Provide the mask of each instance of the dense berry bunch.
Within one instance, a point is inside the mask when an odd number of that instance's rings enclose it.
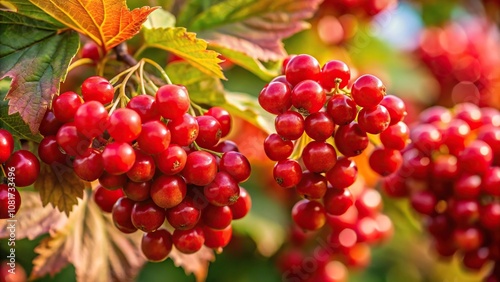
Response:
[[[417,52],[421,59],[431,72],[439,83],[440,87],[440,97],[438,104],[448,106],[463,102],[471,102],[481,106],[500,105],[496,90],[499,86],[500,75],[497,68],[500,63],[500,56],[495,52],[490,51],[500,49],[500,34],[495,24],[489,23],[482,19],[473,18],[461,24],[451,23],[441,28],[436,27],[425,29],[422,33],[420,39],[420,45]]]
[[[21,203],[21,199],[17,187],[23,187],[31,185],[35,182],[40,172],[40,164],[38,158],[31,152],[27,150],[20,150],[14,151],[14,139],[10,132],[4,129],[0,129],[0,163],[2,171],[1,174],[5,183],[0,184],[0,219],[12,218],[17,212]]]
[[[437,253],[446,257],[458,254],[461,258],[465,267],[474,270],[478,270],[489,261],[493,261],[496,266],[490,277],[499,277],[500,269],[500,112],[491,108],[479,108],[472,104],[464,103],[457,105],[451,110],[438,106],[430,108],[421,113],[419,123],[412,128],[411,136],[412,144],[407,147],[403,154],[403,165],[396,173],[386,178],[383,187],[389,195],[397,197],[408,197],[414,210],[422,215],[425,225],[433,240]],[[499,281],[488,277],[487,281]]]
[[[374,75],[362,75],[349,86],[350,72],[346,64],[340,61],[329,61],[321,67],[314,57],[307,55],[298,55],[285,62],[284,75],[276,78],[263,88],[258,98],[261,106],[267,111],[276,115],[275,124],[276,132],[268,136],[264,142],[264,149],[267,156],[276,163],[273,170],[274,179],[282,188],[294,188],[304,199],[296,204],[292,212],[293,219],[302,228],[308,230],[317,230],[324,224],[326,215],[342,215],[354,202],[348,190],[357,178],[357,166],[352,157],[360,155],[370,144],[369,136],[380,137],[382,146],[376,148],[370,155],[370,166],[376,172],[384,176],[392,173],[398,169],[402,161],[400,150],[404,148],[409,135],[408,128],[402,120],[406,114],[404,103],[397,97],[385,94],[385,85]]]
[[[382,206],[381,196],[376,190],[365,187],[362,180],[358,180],[352,187],[354,203],[343,215],[327,215],[325,220],[329,231],[316,234],[306,233],[296,226],[291,229],[289,241],[293,244],[282,253],[278,262],[282,275],[282,281],[305,281],[312,282],[323,281],[327,282],[340,281],[347,281],[347,268],[364,268],[370,263],[371,257],[370,245],[377,244],[391,237],[393,230],[392,221],[381,212]]]
[[[139,229],[145,232],[142,241],[142,251],[150,261],[160,261],[166,259],[173,246],[183,253],[194,253],[204,245],[216,249],[226,246],[231,238],[231,221],[243,217],[248,213],[251,204],[250,195],[239,185],[250,177],[250,164],[244,155],[238,152],[237,146],[229,140],[220,140],[228,134],[231,127],[231,118],[228,112],[219,107],[213,107],[200,116],[188,114],[191,104],[187,89],[183,86],[170,84],[160,87],[153,96],[139,95],[132,97],[124,108],[116,108],[117,102],[113,103],[114,89],[110,82],[96,75],[85,80],[82,85],[82,98],[74,92],[65,92],[55,98],[40,127],[40,131],[44,137],[39,147],[39,157],[47,164],[73,170],[83,180],[100,182],[93,197],[104,212],[111,212],[116,228],[125,233],[132,233]],[[162,228],[166,220],[172,228],[173,233]]]

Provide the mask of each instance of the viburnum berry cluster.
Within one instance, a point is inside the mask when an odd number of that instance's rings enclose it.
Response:
[[[344,213],[354,202],[348,189],[357,179],[357,166],[352,157],[360,155],[370,144],[369,136],[379,136],[382,146],[377,147],[370,155],[370,167],[381,175],[387,175],[396,171],[402,162],[401,151],[405,146],[409,135],[408,126],[402,121],[406,114],[405,106],[401,99],[392,95],[386,95],[386,89],[381,80],[372,75],[362,75],[349,86],[350,74],[349,68],[344,62],[333,60],[326,63],[321,67],[315,57],[305,54],[290,57],[284,64],[284,75],[277,77],[262,89],[258,98],[261,106],[267,111],[276,115],[275,122],[276,133],[271,134],[264,140],[264,150],[269,159],[276,161],[273,171],[274,179],[283,188],[295,188],[297,193],[305,199],[297,202],[292,211],[293,220],[302,228],[308,230],[316,230],[322,227],[325,221],[326,214],[338,216]]]
[[[36,181],[40,172],[40,164],[38,159],[32,152],[23,149],[14,151],[14,139],[11,133],[4,129],[0,129],[0,163],[5,183],[0,183],[0,219],[7,219],[13,217],[19,209],[21,204],[21,197],[16,187],[23,187],[31,185]]]
[[[229,140],[221,140],[231,130],[231,115],[221,107],[212,107],[199,116],[195,116],[187,89],[181,85],[168,84],[158,88],[154,96],[142,94],[127,98],[122,108],[117,107],[123,100],[113,101],[115,89],[109,81],[99,76],[86,78],[81,87],[81,96],[71,91],[63,93],[54,98],[51,109],[46,112],[39,130],[44,137],[38,149],[40,159],[49,165],[71,169],[84,181],[99,181],[94,193],[94,200],[104,212],[110,212],[117,228],[124,233],[132,233],[138,230],[143,231],[142,252],[151,261],[161,261],[167,258],[173,246],[182,253],[194,253],[204,246],[215,249],[220,249],[227,245],[232,235],[231,221],[245,216],[250,209],[251,201],[249,194],[239,185],[250,177],[250,164],[246,157],[238,151],[237,145]]]
[[[327,222],[331,223],[324,240],[335,246],[330,254],[345,254],[345,262],[349,264],[349,252],[359,253],[361,248],[369,253],[368,244],[378,241],[392,225],[388,217],[380,213],[381,201],[380,195],[376,190],[364,188],[354,194],[351,188],[359,178],[357,164],[353,157],[360,155],[366,150],[372,140],[382,145],[370,149],[369,165],[372,170],[383,176],[393,173],[400,167],[402,160],[400,151],[404,149],[409,138],[409,128],[403,121],[406,111],[404,102],[396,96],[386,94],[386,88],[380,79],[375,76],[367,74],[359,77],[350,84],[350,69],[343,61],[331,60],[321,66],[315,58],[306,54],[290,56],[283,64],[283,75],[277,77],[264,87],[257,98],[263,109],[276,115],[275,124],[276,133],[271,134],[264,140],[264,150],[269,159],[276,161],[272,174],[277,184],[285,189],[294,188],[301,198],[292,208],[292,219],[297,228],[306,231],[320,230]],[[302,281],[316,281],[304,279]]]
[[[385,179],[383,187],[388,195],[396,197],[408,197],[413,209],[420,214],[427,230],[432,237],[435,251],[441,256],[450,257],[457,253],[466,269],[479,271],[482,267],[490,262],[494,264],[491,273],[484,281],[492,282],[497,281],[500,276],[500,112],[493,108],[480,108],[470,102],[455,105],[451,110],[440,106],[431,107],[421,113],[418,122],[412,129],[410,137],[412,142],[403,152],[403,164],[399,170]]]
[[[327,214],[324,220],[328,229],[318,233],[304,232],[304,230],[296,225],[290,229],[289,240],[291,244],[279,257],[278,266],[282,273],[282,281],[301,281],[314,282],[323,281],[327,282],[338,281],[347,281],[348,272],[347,268],[361,269],[367,267],[371,260],[371,245],[378,244],[390,238],[393,233],[393,225],[388,216],[382,213],[382,198],[377,190],[365,186],[364,181],[360,179],[351,187],[354,203],[341,215],[333,215]]]

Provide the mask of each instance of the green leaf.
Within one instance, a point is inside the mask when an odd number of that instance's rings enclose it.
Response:
[[[174,62],[167,65],[166,71],[173,83],[184,85],[188,90],[191,100],[198,104],[215,105],[220,105],[225,102],[223,85],[219,79],[208,75],[186,62]]]
[[[15,7],[15,13],[11,13],[12,18],[18,15],[26,17],[20,20],[28,21],[34,27],[41,28],[41,29],[45,28],[54,30],[60,28],[64,28],[65,26],[42,10],[28,1],[24,0],[9,0],[4,1],[11,5]]]
[[[207,50],[207,42],[201,39],[196,38],[196,33],[188,32],[185,28],[179,27],[177,28],[147,28],[143,30],[146,47],[153,47],[165,50],[182,58],[201,71],[209,75],[224,79],[225,77],[219,64],[221,61],[218,57],[218,53],[211,50]]]
[[[265,61],[282,59],[287,55],[281,40],[309,27],[309,23],[302,21],[313,16],[321,0],[226,0],[213,5],[196,16],[188,26],[190,30],[196,31],[199,37],[228,48],[242,52],[254,58]]]
[[[275,132],[274,125],[274,121],[275,117],[271,114],[262,109],[259,104],[257,98],[247,94],[242,93],[230,92],[226,92],[226,103],[222,106],[227,110],[233,115],[238,116],[243,119],[257,126],[269,134]]]
[[[6,97],[9,101],[8,115],[18,113],[29,126],[30,130],[34,135],[38,131],[38,127],[53,96],[59,92],[60,82],[64,80],[70,62],[78,50],[79,40],[77,33],[69,31],[59,33],[55,26],[50,30],[50,24],[16,13],[0,11],[0,37],[10,39],[0,42],[0,79],[7,77],[12,78],[11,87]]]
[[[150,14],[147,19],[143,24],[144,27],[149,29],[154,28],[161,28],[174,27],[175,25],[176,20],[174,15],[173,15],[169,12],[165,10],[159,9],[157,9]]]
[[[218,52],[222,55],[227,59],[251,72],[260,78],[265,81],[269,81],[280,74],[279,69],[270,69],[266,68],[262,62],[256,59],[255,59],[244,53],[215,44],[209,44],[210,49]]]

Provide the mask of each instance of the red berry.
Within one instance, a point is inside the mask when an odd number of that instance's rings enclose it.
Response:
[[[401,166],[403,161],[400,151],[396,150],[389,149],[383,148],[376,148],[371,154],[369,158],[369,164],[372,169],[377,173],[382,176],[387,176],[397,171]]]
[[[163,223],[165,219],[165,210],[157,205],[151,200],[140,202],[136,202],[132,208],[131,217],[132,222],[135,227],[145,232],[152,232],[158,229]]]
[[[128,172],[133,166],[136,159],[136,155],[134,150],[128,143],[120,142],[115,142],[113,143],[107,144],[102,153],[103,163],[105,171],[111,174],[123,174]]]
[[[283,160],[288,158],[292,154],[294,147],[294,145],[291,140],[285,139],[276,133],[271,133],[264,141],[264,150],[266,155],[270,160],[277,161]]]
[[[197,145],[203,148],[210,148],[216,145],[219,141],[222,135],[221,126],[217,119],[211,116],[207,115],[197,116],[196,121],[198,124],[199,129],[198,134],[196,140]]]
[[[275,120],[275,124],[276,132],[283,138],[291,140],[295,140],[301,137],[304,132],[304,119],[300,113],[293,111],[288,111],[278,115]]]
[[[169,121],[168,127],[171,132],[172,136],[172,143],[182,146],[188,146],[195,141],[198,136],[199,129],[199,125],[194,117],[186,113],[176,118]]]
[[[186,164],[182,172],[181,172],[186,181],[186,183],[201,186],[207,185],[213,181],[216,175],[217,171],[217,162],[214,156],[207,152],[203,151],[197,151],[190,153],[187,157]]]
[[[140,116],[142,123],[153,120],[160,120],[161,116],[159,113],[155,100],[154,96],[144,95],[138,95],[131,98],[126,107],[133,110]]]
[[[76,93],[71,91],[68,91],[61,94],[54,99],[52,103],[53,112],[58,121],[62,123],[66,123],[72,121],[77,110],[83,103],[82,99]]]
[[[98,76],[93,76],[86,79],[82,84],[81,89],[83,100],[87,102],[91,101],[95,101],[99,102],[104,105],[109,103],[113,100],[114,94],[114,87],[110,84],[108,80],[102,77]]]
[[[224,109],[220,107],[212,107],[204,114],[207,115],[212,116],[217,119],[221,126],[221,137],[224,137],[228,135],[231,129],[232,124],[232,120],[230,115],[229,112]]]
[[[297,161],[289,159],[278,161],[275,165],[273,169],[273,176],[275,180],[278,185],[284,188],[291,188],[299,183],[302,175],[302,170],[299,163]]]
[[[124,192],[120,189],[116,190],[109,190],[100,185],[98,185],[95,190],[94,193],[94,199],[95,203],[99,206],[101,210],[107,213],[111,213],[113,208],[113,207],[118,200],[124,196]]]
[[[317,230],[321,228],[325,224],[326,220],[326,215],[325,210],[322,204],[318,202],[304,199],[297,202],[294,206],[292,210],[292,219],[297,225],[303,229],[308,230]]]
[[[361,129],[360,124],[353,122],[347,125],[341,126],[337,129],[334,137],[335,145],[338,151],[347,157],[355,156],[361,154],[367,147],[369,142],[368,137],[365,131]]]
[[[302,152],[302,158],[304,165],[309,171],[319,173],[325,172],[331,169],[335,165],[337,158],[336,152],[333,146],[328,143],[319,141],[312,141],[307,144],[304,148]]]
[[[329,187],[326,192],[323,198],[323,202],[326,213],[338,216],[344,214],[354,203],[354,198],[349,189],[341,188],[337,188]]]
[[[145,233],[142,238],[141,245],[141,249],[146,258],[150,261],[155,262],[159,262],[163,261],[167,258],[170,253],[172,249],[172,236],[167,230],[163,229],[159,229],[159,230],[152,232]]]
[[[493,196],[500,196],[500,167],[494,166],[496,167],[489,167],[486,171],[482,177],[482,190],[486,193]]]
[[[151,180],[155,174],[156,168],[155,162],[152,156],[145,154],[140,150],[134,150],[136,156],[135,161],[132,167],[127,171],[127,175],[130,180],[136,182],[145,182]]]
[[[292,104],[291,95],[291,90],[288,83],[276,81],[270,83],[262,89],[258,97],[258,100],[261,107],[269,113],[277,115],[286,111],[290,108]]]
[[[390,115],[390,125],[393,125],[403,120],[406,115],[407,115],[405,103],[399,97],[392,95],[385,95],[380,103],[380,105],[384,106],[386,108]]]
[[[45,163],[50,165],[55,164],[60,164],[65,165],[67,161],[67,155],[62,153],[56,140],[56,136],[47,136],[39,143],[38,150],[38,155],[40,159]]]
[[[217,173],[213,181],[204,187],[203,193],[210,204],[214,205],[219,206],[231,205],[235,203],[238,198],[240,193],[238,183],[227,173],[222,171]]]
[[[150,195],[155,204],[162,208],[171,208],[176,206],[181,203],[185,196],[187,192],[187,188],[183,178],[179,176],[175,175],[171,176],[165,175],[161,175],[160,177],[156,178],[153,182],[151,186]]]
[[[79,107],[75,114],[75,119],[74,123],[78,131],[87,138],[91,138],[96,137],[102,134],[106,129],[107,124],[108,120],[108,113],[105,108],[100,102],[94,101],[90,101],[85,103]]]
[[[181,252],[187,254],[191,254],[197,252],[204,245],[205,239],[204,233],[202,227],[195,227],[189,230],[175,230],[172,237],[173,243],[176,248]]]
[[[373,134],[378,134],[382,132],[387,129],[391,120],[389,113],[385,107],[381,105],[378,105],[372,108],[363,108],[359,111],[358,116],[358,123],[361,128],[365,132]]]
[[[222,230],[218,230],[210,228],[211,227],[205,226],[203,228],[203,232],[205,239],[205,243],[204,241],[205,246],[206,246],[213,249],[220,249],[228,245],[231,239],[232,235],[232,227],[230,224],[229,226]]]
[[[0,219],[12,219],[19,209],[21,204],[21,198],[19,193],[17,189],[6,184],[0,184]]]
[[[291,95],[292,105],[302,114],[306,115],[318,112],[324,105],[326,101],[326,94],[320,84],[315,81],[311,80],[305,80],[298,83],[292,90]]]
[[[327,103],[326,112],[331,116],[334,123],[340,125],[346,125],[352,122],[356,117],[358,112],[357,109],[356,104],[353,99],[345,95],[337,94],[330,98]]]
[[[112,217],[114,224],[121,232],[126,233],[134,233],[137,229],[133,224],[131,220],[131,215],[135,202],[125,197],[121,197],[114,205],[112,211]]]
[[[38,177],[40,170],[40,164],[38,158],[34,154],[29,151],[25,150],[18,150],[13,153],[8,160],[4,163],[4,169],[6,174],[12,173],[14,174],[13,181],[15,183],[15,187],[23,187],[28,186],[34,183]]]
[[[407,125],[403,122],[399,122],[395,124],[388,127],[387,129],[380,133],[380,139],[385,148],[397,150],[403,150],[406,146],[410,135],[410,131]]]
[[[123,185],[123,192],[127,197],[128,198],[134,201],[142,201],[146,200],[150,198],[150,193],[151,181],[142,182],[138,182],[128,181]]]
[[[322,175],[318,173],[308,172],[310,171],[304,171],[301,178],[300,182],[296,186],[296,190],[298,195],[306,199],[321,199],[325,195],[327,188],[327,183],[326,178]]]
[[[239,183],[246,181],[250,177],[251,169],[250,163],[246,157],[242,154],[238,152],[230,151],[223,154],[220,160],[219,167],[219,171],[224,171],[228,173],[235,180]]]
[[[203,223],[207,226],[211,228],[220,230],[225,228],[231,224],[232,218],[232,214],[231,210],[229,206],[217,206],[209,204],[203,209],[202,214]]]
[[[231,210],[233,219],[234,220],[240,219],[246,216],[250,210],[252,205],[252,201],[250,196],[247,191],[247,190],[242,187],[240,187],[240,194],[238,199],[234,204],[229,206]]]
[[[77,130],[76,126],[72,123],[67,123],[59,128],[56,136],[56,140],[58,144],[64,151],[67,155],[72,156],[76,156],[85,152],[90,147],[91,141]]]
[[[83,58],[87,58],[93,60],[94,62],[95,63],[100,60],[101,56],[100,51],[99,53],[99,48],[95,42],[91,41],[89,41],[83,45],[81,52],[81,57]]]
[[[201,210],[197,207],[192,198],[188,196],[189,197],[185,197],[183,201],[177,205],[171,208],[167,209],[166,213],[166,217],[170,225],[176,229],[181,230],[188,230],[194,228],[198,222],[201,217]]]
[[[181,147],[175,144],[171,144],[168,148],[159,154],[155,155],[155,159],[157,168],[163,173],[167,175],[173,175],[178,173],[182,171],[186,164],[187,158],[187,154],[185,150]]]
[[[336,60],[332,60],[325,63],[322,68],[319,81],[323,88],[328,92],[335,88],[337,80],[339,81],[339,89],[342,89],[348,85],[350,78],[350,70],[348,66],[344,62]]]
[[[484,174],[492,163],[493,159],[493,152],[488,144],[480,140],[474,140],[463,150],[459,157],[459,162],[461,170],[473,174]]]
[[[346,188],[350,186],[355,182],[357,175],[357,168],[355,162],[347,158],[339,157],[334,167],[328,171],[327,171],[325,175],[329,183],[335,188]]]
[[[11,133],[4,129],[0,129],[0,164],[5,162],[9,158],[12,153],[14,149],[14,140],[11,134]]]
[[[183,86],[170,84],[162,86],[157,90],[155,98],[158,109],[162,117],[169,119],[175,119],[179,118],[188,111],[190,105],[190,101],[187,89]]]
[[[126,142],[130,142],[134,140],[138,137],[141,132],[142,127],[141,124],[141,119],[138,113],[133,110],[125,108],[121,108],[115,110],[109,117],[107,128],[108,132],[115,141]]]
[[[127,183],[128,179],[126,174],[116,175],[111,174],[105,171],[104,172],[99,178],[99,184],[100,184],[104,187],[110,190],[113,190],[120,189]]]
[[[63,124],[63,122],[61,122],[56,118],[54,113],[53,110],[49,109],[45,112],[45,114],[40,124],[39,131],[41,135],[45,136],[56,135],[58,130]]]
[[[380,79],[375,76],[368,74],[361,76],[355,80],[352,86],[351,93],[352,97],[357,105],[370,108],[378,105],[382,101],[385,94],[386,89],[384,85]]]
[[[93,149],[89,148],[86,152],[78,156],[76,156],[73,162],[73,167],[75,174],[83,180],[91,182],[96,180],[103,174],[104,170],[104,165],[103,158],[100,151]]]
[[[142,129],[137,141],[141,150],[148,154],[157,154],[162,152],[167,149],[170,144],[171,140],[171,133],[165,124],[160,121],[156,120],[152,120],[147,122],[142,125]]]
[[[290,59],[286,66],[285,73],[286,79],[290,84],[295,85],[304,80],[313,80],[317,81],[319,78],[321,70],[318,61],[312,56],[305,54],[301,54],[295,56]]]
[[[305,118],[304,128],[307,135],[313,139],[317,141],[324,141],[331,137],[335,130],[335,125],[331,117],[325,112],[317,112],[310,115]]]

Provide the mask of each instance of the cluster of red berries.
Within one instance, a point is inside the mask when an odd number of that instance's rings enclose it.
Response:
[[[317,234],[306,233],[300,228],[295,227],[290,230],[290,241],[293,245],[280,255],[278,265],[282,273],[282,281],[332,282],[347,281],[348,272],[346,267],[360,269],[367,267],[371,260],[371,245],[377,244],[390,238],[393,232],[393,226],[389,217],[382,213],[382,198],[378,191],[364,186],[364,182],[360,180],[352,186],[355,202],[345,213],[339,216],[327,215],[326,223],[329,228],[328,232],[321,232]],[[307,246],[312,246],[312,249],[307,249]]]
[[[354,183],[357,177],[357,167],[355,161],[351,158],[360,154],[368,147],[370,141],[368,135],[379,136],[383,145],[373,151],[370,157],[370,166],[376,172],[385,176],[397,170],[402,162],[401,151],[405,146],[409,135],[408,126],[402,121],[406,114],[405,105],[402,100],[392,95],[385,95],[385,87],[379,79],[372,75],[359,76],[349,88],[350,72],[348,67],[344,62],[333,60],[325,63],[322,68],[314,57],[304,54],[290,57],[284,64],[284,75],[275,78],[263,88],[258,98],[261,106],[267,111],[276,115],[275,124],[276,133],[271,134],[264,140],[264,149],[267,156],[276,163],[273,170],[274,179],[282,188],[295,188],[298,194],[305,199],[296,203],[292,211],[292,218],[298,226],[306,230],[318,230],[324,225],[327,215],[340,216],[355,202],[348,188]],[[343,155],[337,157],[337,152]]]
[[[145,233],[142,240],[142,251],[150,261],[161,261],[166,259],[174,245],[181,252],[194,253],[204,245],[217,250],[228,244],[232,234],[231,221],[243,217],[248,213],[251,203],[249,195],[239,184],[250,177],[250,164],[234,143],[228,140],[220,141],[230,132],[231,118],[228,112],[219,107],[210,108],[203,116],[194,116],[188,113],[191,103],[186,87],[178,85],[165,85],[160,87],[154,96],[140,95],[132,97],[124,108],[114,108],[118,103],[112,103],[115,89],[106,78],[94,76],[83,81],[81,89],[83,99],[74,92],[65,92],[55,98],[40,127],[40,132],[44,137],[39,146],[39,158],[48,165],[70,168],[84,181],[98,180],[99,184],[95,191],[94,199],[104,212],[111,212],[116,228],[125,233],[132,233],[139,229]],[[166,219],[174,230],[172,234],[162,227]]]
[[[451,23],[441,27],[433,27],[423,30],[420,39],[420,45],[417,52],[423,62],[429,69],[439,83],[440,87],[440,96],[438,104],[449,106],[463,102],[471,102],[481,106],[500,105],[497,92],[499,78],[498,67],[500,63],[500,55],[490,51],[500,49],[499,31],[495,24],[479,18],[472,18],[462,23]]]
[[[14,139],[10,132],[4,129],[0,129],[0,165],[2,165],[2,171],[4,183],[0,183],[0,219],[5,219],[10,218],[16,214],[21,204],[21,197],[16,187],[23,187],[31,185],[36,181],[40,172],[40,164],[38,158],[31,152],[27,150],[18,150],[14,152]]]
[[[491,274],[485,281],[491,282],[497,281],[500,276],[500,112],[492,108],[481,108],[469,103],[456,104],[451,110],[438,106],[429,108],[422,112],[419,118],[419,123],[412,128],[410,136],[412,143],[404,150],[402,166],[396,173],[386,178],[383,187],[387,194],[397,197],[408,197],[414,210],[422,215],[426,228],[433,238],[434,248],[440,256],[449,257],[456,253],[460,256],[465,267],[474,270],[479,270],[488,262],[493,261],[495,266]]]

